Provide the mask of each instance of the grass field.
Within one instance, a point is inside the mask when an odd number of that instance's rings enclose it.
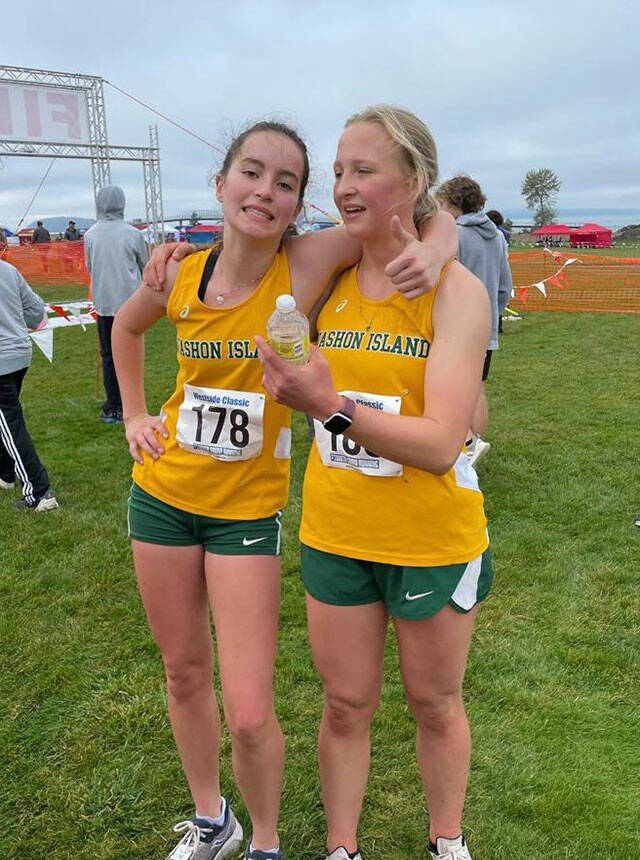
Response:
[[[640,857],[638,594],[637,581],[640,535],[632,519],[640,504],[638,469],[638,316],[536,312],[505,326],[501,349],[494,357],[489,385],[492,450],[479,467],[491,529],[497,583],[480,614],[468,669],[465,696],[475,739],[465,824],[475,860],[503,858],[566,860]],[[94,396],[95,328],[56,331],[54,361],[50,366],[36,349],[22,398],[30,427],[61,504],[58,512],[40,515],[13,512],[10,492],[0,497],[0,773],[0,856],[5,860],[163,860],[171,844],[171,824],[193,813],[166,719],[162,664],[149,635],[135,584],[125,521],[130,464],[121,427],[101,425]],[[322,693],[308,651],[296,542],[301,476],[307,449],[306,424],[295,420],[294,482],[287,515],[280,645],[276,676],[278,710],[288,742],[281,834],[288,860],[319,860],[324,837],[315,752]],[[424,860],[426,812],[413,755],[413,728],[400,685],[393,636],[388,637],[385,694],[374,724],[372,773],[361,825],[361,848],[365,860]],[[173,330],[163,322],[148,335],[148,401],[156,410],[172,387],[175,370]],[[228,740],[223,751],[223,787],[244,823],[247,818],[230,776]],[[40,291],[48,300],[81,296],[52,289]]]
[[[585,254],[594,254],[604,256],[613,256],[627,258],[636,258],[640,257],[640,239],[618,240],[611,248],[578,248],[572,249],[566,242],[563,246],[551,249],[561,252],[564,256],[570,256],[574,253]],[[512,251],[529,250],[542,250],[542,248],[535,245],[533,240],[524,234],[515,234],[512,238],[510,249]]]

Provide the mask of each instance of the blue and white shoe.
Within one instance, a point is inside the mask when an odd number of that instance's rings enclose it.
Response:
[[[184,833],[181,839],[165,860],[222,860],[231,856],[241,849],[243,837],[243,831],[241,825],[236,819],[228,803],[225,800],[225,816],[223,824],[219,826],[213,825],[206,819],[196,817],[192,821],[187,820],[178,823],[173,828],[176,833]]]
[[[251,839],[247,843],[244,860],[284,860],[284,856],[281,850],[279,849],[274,852],[272,851],[265,851],[258,849],[252,848]]]

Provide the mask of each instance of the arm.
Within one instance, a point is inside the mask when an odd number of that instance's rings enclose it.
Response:
[[[144,267],[143,276],[143,282],[156,291],[162,291],[165,287],[170,260],[178,263],[188,255],[192,253],[196,253],[199,249],[186,242],[164,243],[153,249],[150,259]]]
[[[397,290],[409,298],[416,298],[433,288],[445,263],[457,252],[458,240],[455,222],[450,213],[438,210],[426,223],[420,240],[403,228],[397,216],[391,216],[390,230],[398,241],[399,254],[386,266],[385,272]],[[308,314],[338,273],[357,262],[361,256],[362,248],[360,242],[349,237],[344,227],[335,227],[293,238],[287,244],[294,296],[303,313]]]
[[[513,286],[512,275],[508,257],[508,252],[506,243],[504,243],[504,252],[501,267],[498,294],[498,303],[499,311],[500,315],[508,304],[513,292]]]
[[[41,297],[34,292],[20,273],[16,270],[24,320],[28,329],[33,330],[37,329],[43,319],[45,310],[45,304]]]
[[[155,459],[165,451],[156,434],[168,438],[168,433],[160,417],[148,415],[144,386],[144,332],[165,315],[168,296],[175,280],[178,264],[172,263],[168,270],[168,292],[151,292],[143,285],[124,303],[116,315],[112,331],[112,349],[122,400],[126,435],[132,457],[139,462],[143,463],[142,450]]]
[[[446,474],[460,454],[480,389],[482,366],[490,331],[491,313],[488,297],[484,285],[458,264],[454,264],[447,274],[434,304],[434,339],[429,356],[428,372],[425,377],[425,409],[422,417],[394,416],[357,404],[352,425],[346,436],[389,459],[438,474]],[[319,350],[314,349],[309,364],[302,367],[289,365],[273,352],[263,339],[256,337],[265,372],[263,383],[267,391],[277,400],[293,408],[308,412],[322,420],[342,407],[342,397],[335,391],[328,364]]]
[[[142,235],[139,231],[135,231],[138,233],[138,238],[136,252],[136,257],[138,268],[142,277],[144,268],[148,262],[149,258],[147,243]]]
[[[88,272],[91,273],[91,237],[85,234],[84,241],[84,254],[86,267]]]

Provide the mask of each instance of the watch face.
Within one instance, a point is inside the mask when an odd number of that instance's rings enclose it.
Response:
[[[352,422],[350,418],[339,412],[330,416],[323,424],[324,428],[331,433],[336,435],[344,433],[351,425]]]

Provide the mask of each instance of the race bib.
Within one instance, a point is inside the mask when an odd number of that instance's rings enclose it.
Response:
[[[326,430],[320,421],[314,419],[316,441],[323,464],[329,467],[357,470],[366,475],[380,477],[400,476],[404,466],[370,451],[342,434],[333,434]],[[397,397],[350,391],[343,391],[338,393],[351,398],[358,404],[396,415],[400,414],[401,398]]]
[[[255,458],[261,453],[263,442],[263,417],[266,395],[252,392],[205,388],[184,384],[184,399],[179,409],[176,436],[178,444],[184,449],[225,461],[237,461]]]

